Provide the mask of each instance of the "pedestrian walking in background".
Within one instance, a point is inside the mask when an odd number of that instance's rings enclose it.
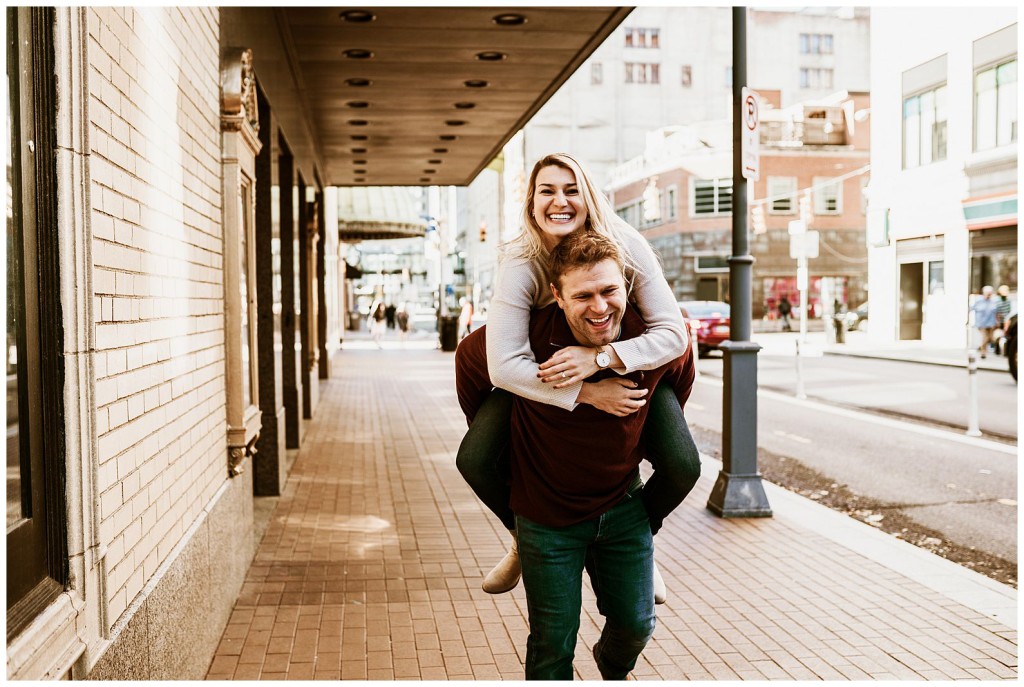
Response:
[[[792,311],[792,306],[787,297],[783,295],[778,303],[777,307],[782,323],[783,331],[792,331],[792,329],[789,318]]]
[[[396,306],[392,303],[388,303],[385,308],[385,317],[387,325],[387,329],[395,329]]]
[[[400,341],[404,344],[407,338],[409,323],[409,314],[407,308],[407,303],[402,302],[395,315],[396,321],[399,331],[399,335]]]
[[[993,334],[997,324],[997,315],[998,303],[993,297],[994,290],[992,286],[986,284],[982,290],[982,296],[973,303],[971,310],[974,314],[974,326],[978,331],[980,338],[979,352],[981,358],[986,358],[988,348],[992,342]]]
[[[1010,289],[1006,284],[1001,284],[997,291],[997,309],[996,313],[997,327],[1001,329],[1005,330],[1011,313],[1012,304],[1009,298]]]
[[[473,301],[466,297],[461,297],[459,301],[460,307],[459,324],[458,322],[459,330],[458,337],[460,341],[472,331],[472,319],[474,314]]]
[[[456,350],[457,395],[473,429],[484,413],[493,411],[492,399],[510,399],[513,410],[509,434],[511,487],[509,500],[494,504],[505,520],[514,519],[528,608],[529,633],[525,665],[525,678],[571,680],[581,609],[583,570],[588,572],[605,625],[592,653],[604,680],[625,680],[654,632],[653,529],[678,503],[669,492],[667,501],[658,504],[658,470],[646,486],[641,481],[638,464],[648,455],[642,433],[652,405],[645,403],[646,392],[664,378],[680,408],[688,396],[695,376],[690,352],[656,368],[621,375],[605,366],[585,376],[594,394],[629,389],[632,393],[613,414],[585,404],[572,411],[494,390],[488,373],[487,326],[466,338]],[[551,251],[552,290],[556,303],[530,313],[529,342],[535,359],[548,360],[567,346],[606,347],[614,341],[634,341],[648,326],[628,302],[621,252],[612,239],[582,228],[569,234]],[[687,450],[697,455],[691,439]]]
[[[380,301],[375,301],[373,306],[371,306],[370,318],[371,320],[370,324],[371,338],[380,350],[382,349],[381,338],[383,336],[386,324],[386,309],[384,303]]]
[[[635,389],[624,386],[600,388],[582,381],[607,367],[622,375],[656,368],[690,352],[689,342],[678,305],[651,247],[639,232],[619,217],[579,163],[567,154],[548,155],[536,163],[529,178],[520,234],[502,248],[495,288],[488,312],[487,371],[492,384],[502,390],[489,396],[458,450],[457,467],[474,490],[510,531],[512,544],[506,556],[484,578],[482,588],[489,593],[507,593],[519,583],[521,569],[513,516],[499,512],[508,504],[508,489],[496,466],[507,445],[511,412],[507,392],[570,412],[582,405],[605,412],[610,420],[642,398]],[[613,240],[623,257],[628,293],[648,327],[640,336],[604,346],[568,345],[540,363],[530,344],[530,311],[553,303],[549,257],[563,238],[578,228]],[[644,436],[657,476],[645,492],[678,505],[693,487],[700,473],[699,459],[679,403],[668,388],[656,388],[642,400],[651,404]],[[656,565],[653,581],[657,603],[665,602],[667,591]],[[656,533],[669,509],[659,515],[650,511],[652,532]]]

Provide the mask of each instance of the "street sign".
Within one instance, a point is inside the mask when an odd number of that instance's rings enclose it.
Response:
[[[759,180],[759,97],[756,91],[743,87],[742,92],[742,101],[741,110],[742,120],[741,124],[742,130],[741,140],[742,166],[742,176],[748,180],[753,181]]]
[[[819,254],[819,232],[815,230],[811,230],[804,233],[794,234],[790,235],[790,257],[794,259],[809,259],[818,258]]]

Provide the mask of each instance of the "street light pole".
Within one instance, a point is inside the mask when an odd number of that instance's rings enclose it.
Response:
[[[749,253],[747,229],[747,182],[743,174],[744,166],[742,146],[744,121],[743,89],[746,85],[746,7],[732,7],[733,40],[733,161],[732,230],[732,254],[729,259],[730,279],[729,289],[731,309],[730,339],[720,345],[724,358],[723,405],[723,467],[709,497],[707,508],[720,517],[768,517],[772,514],[757,467],[757,353],[761,347],[750,340],[752,311],[752,266],[754,259]]]

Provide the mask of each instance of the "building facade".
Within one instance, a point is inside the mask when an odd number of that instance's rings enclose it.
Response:
[[[866,211],[863,190],[867,177],[869,132],[865,122],[857,122],[853,115],[869,111],[868,94],[841,94],[776,110],[765,100],[761,108],[760,180],[748,184],[750,248],[754,261],[752,309],[754,317],[774,321],[781,297],[797,302],[796,260],[790,254],[789,224],[802,219],[809,230],[819,232],[818,255],[809,260],[809,315],[815,319],[832,312],[834,305],[856,307],[866,299],[867,259],[864,238]],[[661,257],[665,274],[678,300],[728,300],[731,245],[732,185],[731,122],[723,121],[691,127],[678,127],[651,135],[646,153],[614,170],[608,190],[618,214],[644,234]]]
[[[272,67],[287,64],[279,37],[265,30],[271,11],[204,8],[9,8],[8,117],[8,596],[7,678],[15,678],[202,679],[255,551],[253,494],[279,494],[287,473],[286,450],[299,447],[305,421],[316,413],[319,379],[326,377],[340,336],[336,312],[338,235],[320,229],[337,217],[324,201],[324,188],[303,121],[286,104],[295,96],[293,77]]]
[[[872,110],[871,181],[869,188],[870,336],[879,343],[915,339],[946,346],[974,345],[970,328],[965,329],[970,305],[984,285],[1007,285],[1015,301],[1018,283],[1017,172],[1017,10],[1009,7],[980,9],[950,8],[929,9],[926,29],[919,10],[873,8]]]

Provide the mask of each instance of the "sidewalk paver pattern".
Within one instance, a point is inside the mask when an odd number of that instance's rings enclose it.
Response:
[[[411,349],[347,350],[337,358],[335,377],[321,387],[321,401],[208,672],[208,679],[346,679],[365,680],[522,679],[528,627],[525,597],[521,586],[508,595],[489,596],[480,589],[481,575],[503,555],[509,536],[463,482],[453,460],[466,425],[455,398],[452,353]],[[704,509],[715,475],[706,469],[697,487],[656,538],[656,556],[669,590],[668,604],[658,607],[658,628],[633,672],[640,679],[732,680],[739,679],[1015,679],[1017,675],[1017,632],[810,530],[781,519],[722,520]],[[587,581],[576,661],[578,679],[601,679],[589,651],[603,624]]]

